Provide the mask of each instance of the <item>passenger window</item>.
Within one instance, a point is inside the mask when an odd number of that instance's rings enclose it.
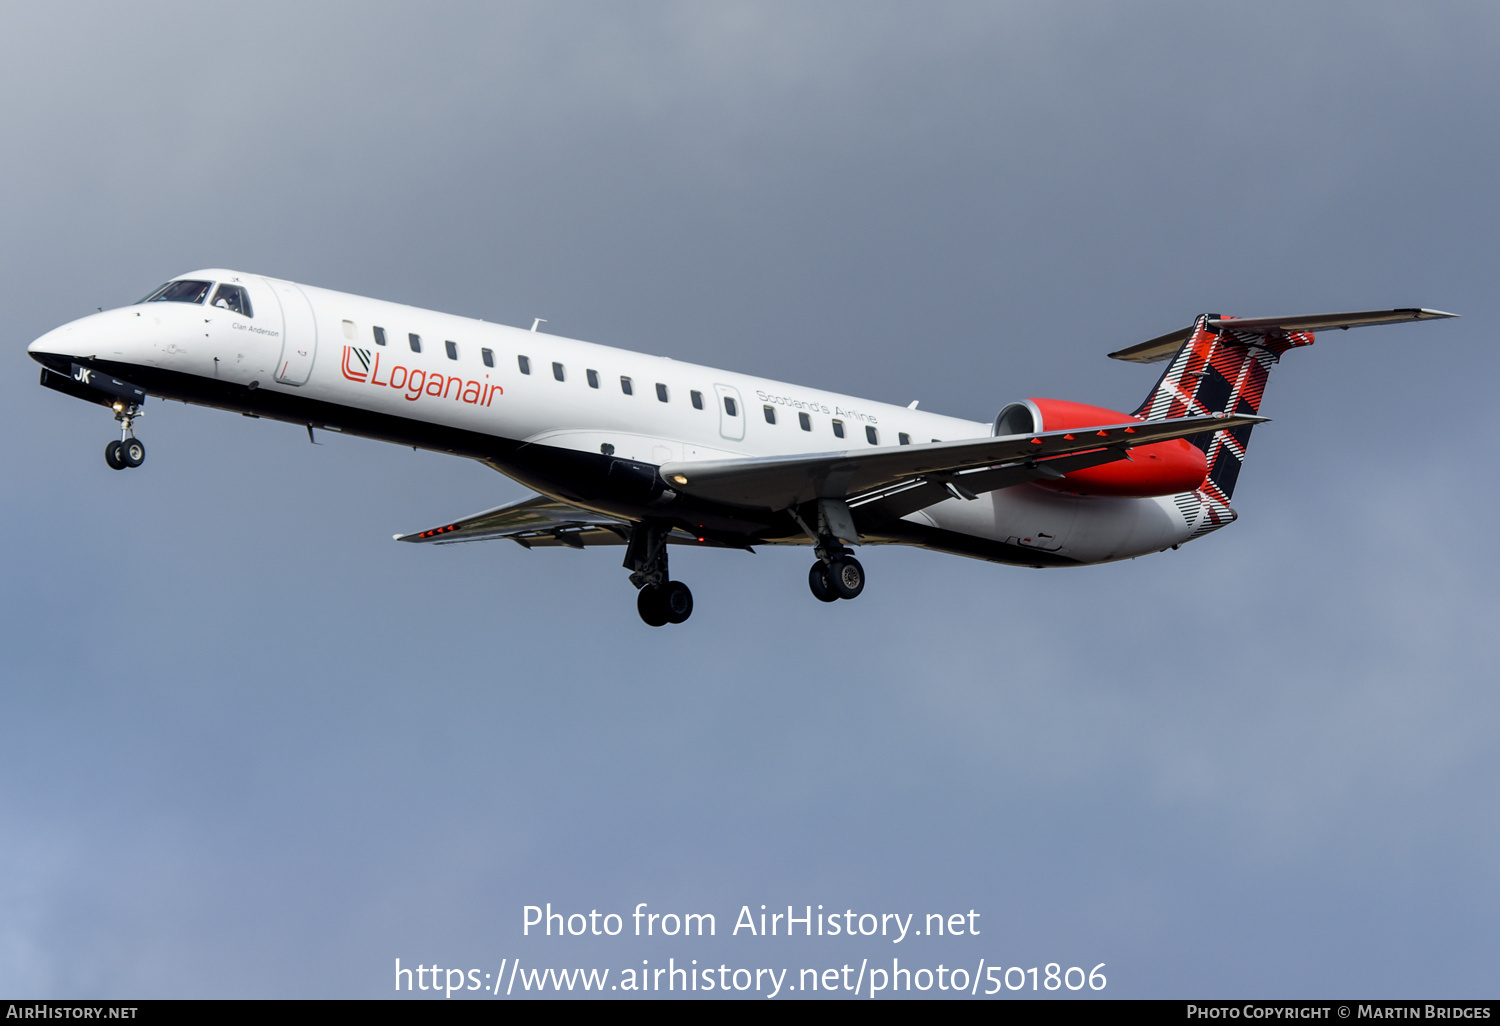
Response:
[[[248,317],[252,316],[250,300],[245,290],[239,286],[224,284],[219,287],[212,302],[213,306],[232,311]],[[343,322],[352,328],[351,322]]]
[[[201,304],[205,301],[213,283],[209,281],[186,280],[168,282],[140,302],[179,302]]]
[[[662,383],[657,383],[655,387],[657,397],[659,401],[665,403],[669,401],[669,395],[667,386]]]
[[[776,412],[773,406],[765,405],[763,409],[764,418],[767,423],[774,425],[776,422]]]
[[[867,425],[865,428],[865,434],[870,445],[878,445],[878,433],[875,427]]]
[[[494,368],[494,360],[493,351],[488,348],[481,348],[482,363],[487,367]]]
[[[725,412],[728,416],[737,416],[737,405],[734,398],[725,395],[723,400]]]
[[[529,357],[522,355],[518,355],[517,359],[519,368],[523,375],[531,375],[531,367]]]
[[[552,362],[552,368],[554,379],[560,382],[565,381],[565,374],[564,365],[559,362]]]
[[[703,394],[699,391],[693,389],[690,393],[690,401],[694,409],[703,410],[704,406]]]
[[[343,334],[345,338],[351,341],[355,340],[357,336],[357,331],[354,322],[349,320],[341,321]],[[220,306],[217,295],[213,305]]]
[[[456,342],[447,339],[445,346],[447,357],[451,360],[458,360],[458,347]]]
[[[387,345],[385,331],[383,327],[373,326],[372,331],[375,343],[380,346]]]
[[[908,433],[900,432],[898,435],[899,445],[910,445],[910,437]]]
[[[805,431],[811,431],[811,420],[809,414],[805,412],[798,413],[800,428]]]
[[[590,388],[599,389],[599,376],[597,371],[592,369],[587,369],[586,372],[587,383]]]
[[[621,375],[620,382],[622,393],[626,395],[633,395],[633,386],[631,377]]]
[[[411,351],[417,353],[421,353],[421,340],[419,335],[414,333],[409,333],[408,338]]]
[[[832,422],[833,433],[837,438],[845,438],[844,426],[843,422],[835,418]]]

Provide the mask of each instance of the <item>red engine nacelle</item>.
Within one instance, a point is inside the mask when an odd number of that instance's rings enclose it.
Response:
[[[1196,490],[1207,476],[1206,454],[1184,438],[1135,447],[1130,450],[1131,458],[1071,472],[1059,481],[1039,480],[1035,484],[1049,489],[1088,495],[1138,497],[1167,495]],[[1052,399],[1032,398],[1006,407],[995,420],[996,435],[1003,435],[1084,428],[1125,423],[1141,419],[1125,413],[1085,404]]]

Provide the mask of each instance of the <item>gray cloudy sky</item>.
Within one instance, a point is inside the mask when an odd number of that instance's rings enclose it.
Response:
[[[641,959],[820,968],[853,962],[1107,966],[1109,996],[1494,996],[1500,922],[1493,428],[1500,10],[1490,3],[1366,3],[7,5],[0,40],[0,292],[9,355],[0,382],[10,444],[0,448],[4,739],[0,752],[0,993],[13,996],[382,996],[394,964],[638,966]],[[699,603],[682,629],[643,628],[617,552],[527,552],[506,543],[419,550],[388,539],[525,493],[478,464],[260,421],[157,403],[140,427],[152,458],[138,473],[106,469],[107,414],[40,388],[24,345],[47,329],[205,264],[229,266],[509,323],[544,317],[555,332],[986,420],[1011,399],[1040,394],[1132,409],[1156,374],[1103,356],[1210,311],[1251,315],[1418,305],[1459,311],[1463,321],[1329,335],[1276,370],[1237,496],[1238,524],[1179,551],[1107,567],[1037,572],[894,548],[862,553],[872,583],[859,601],[824,608],[807,593],[805,551],[683,552],[673,562]],[[981,937],[886,942],[725,937],[741,904],[896,912],[980,911]],[[720,936],[693,942],[521,938],[522,905],[715,912]]]

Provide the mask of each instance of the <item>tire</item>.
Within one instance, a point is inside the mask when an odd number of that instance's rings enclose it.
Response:
[[[123,464],[128,467],[138,467],[143,463],[145,455],[145,447],[140,441],[134,438],[129,438],[120,444],[119,457]]]
[[[666,608],[661,600],[660,588],[653,585],[647,585],[638,591],[637,607],[640,617],[648,626],[657,627],[664,626],[668,621]]]
[[[833,592],[843,599],[854,599],[860,595],[865,584],[865,575],[861,564],[853,556],[846,556],[833,562],[829,569],[829,580]]]
[[[833,592],[828,575],[827,568],[821,560],[813,564],[809,572],[809,587],[815,597],[822,602],[829,603],[836,601],[839,596]]]
[[[112,441],[106,445],[105,454],[105,458],[106,462],[111,469],[118,470],[124,469],[126,465],[122,459],[120,454],[121,444],[119,441]]]
[[[689,587],[681,582],[671,581],[664,586],[660,594],[659,603],[668,621],[673,624],[683,623],[691,616],[693,609],[693,598]]]

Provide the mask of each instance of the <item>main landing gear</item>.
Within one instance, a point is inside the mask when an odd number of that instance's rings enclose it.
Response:
[[[814,596],[824,602],[832,602],[841,599],[853,599],[861,595],[865,582],[865,574],[862,566],[856,558],[846,553],[838,553],[828,560],[821,559],[812,565],[809,572],[809,586]]]
[[[862,565],[844,544],[858,540],[859,535],[849,509],[843,502],[823,499],[816,504],[816,530],[794,509],[789,511],[793,519],[813,541],[817,560],[809,570],[809,588],[818,600],[830,603],[840,599],[854,599],[862,593],[866,579]],[[803,513],[811,512],[804,506]]]
[[[685,622],[693,612],[693,597],[687,585],[668,579],[667,538],[671,530],[670,525],[643,523],[635,525],[628,540],[624,566],[631,571],[630,582],[638,588],[637,610],[642,620],[649,626],[658,627],[670,623],[677,624]]]
[[[637,608],[642,620],[650,626],[662,626],[668,623],[682,623],[690,617],[693,607],[693,598],[689,587],[678,581],[669,581],[662,585],[646,585],[638,591]]]
[[[143,415],[139,406],[116,403],[114,407],[116,420],[121,424],[122,440],[109,442],[105,450],[105,460],[109,467],[116,470],[138,467],[143,463],[146,451],[143,443],[134,437],[132,425],[135,418]]]

